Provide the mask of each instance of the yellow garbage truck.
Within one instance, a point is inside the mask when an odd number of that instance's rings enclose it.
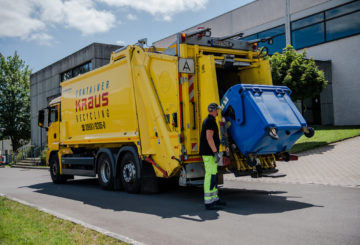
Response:
[[[220,104],[220,100],[228,89],[237,84],[253,84],[272,85],[269,62],[262,58],[257,46],[258,42],[271,40],[239,41],[236,35],[225,37],[211,37],[211,30],[207,28],[191,33],[178,33],[176,42],[168,48],[145,47],[143,39],[136,44],[127,46],[113,52],[109,64],[61,83],[61,96],[51,101],[48,107],[39,111],[38,125],[47,128],[47,147],[46,162],[50,167],[51,178],[54,183],[62,183],[74,176],[97,176],[101,186],[106,189],[123,188],[126,192],[157,191],[156,179],[161,178],[179,178],[179,185],[201,184],[204,174],[204,167],[199,152],[200,134],[202,122],[207,116],[207,106],[212,102]],[[221,168],[222,172],[234,172],[237,176],[253,174],[256,168],[249,163],[249,159],[234,146],[231,150],[227,160]],[[275,154],[267,154],[256,157],[257,165],[270,172],[275,170],[276,163]],[[225,125],[220,114],[217,119],[222,133],[221,152],[230,144]]]

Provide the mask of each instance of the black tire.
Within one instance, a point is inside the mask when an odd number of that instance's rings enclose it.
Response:
[[[288,152],[283,152],[282,155],[283,155],[283,159],[287,162],[291,161],[290,160],[290,153]]]
[[[50,172],[51,178],[54,184],[61,184],[66,182],[66,176],[64,176],[60,175],[59,159],[58,158],[57,154],[53,154],[50,159],[49,163],[50,167]]]
[[[104,189],[110,190],[113,189],[114,185],[114,180],[113,169],[110,158],[107,153],[102,153],[99,158],[98,163],[98,179],[100,186]]]
[[[123,156],[121,160],[120,167],[120,173],[119,173],[123,188],[129,193],[139,193],[141,188],[141,170],[139,165],[139,161],[136,161],[135,158],[132,153],[128,152],[123,155]]]
[[[310,127],[308,127],[308,131],[310,131],[308,133],[304,133],[304,135],[308,138],[309,138],[313,137],[315,133],[314,128]]]

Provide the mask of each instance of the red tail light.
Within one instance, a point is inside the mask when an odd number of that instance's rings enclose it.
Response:
[[[185,33],[181,33],[181,41],[184,42],[185,42],[186,38],[186,34]]]
[[[252,45],[253,51],[256,51],[258,48],[258,44],[257,43],[253,43],[253,47]]]

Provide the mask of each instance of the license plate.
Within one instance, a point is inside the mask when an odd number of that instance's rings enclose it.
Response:
[[[212,40],[211,42],[212,46],[227,48],[229,48],[233,47],[233,43],[229,41],[221,40]]]

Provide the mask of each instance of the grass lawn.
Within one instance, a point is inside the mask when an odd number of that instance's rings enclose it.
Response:
[[[349,138],[360,135],[360,126],[315,126],[315,135],[311,138],[307,138],[303,135],[297,142],[290,151],[292,153],[296,153],[311,149],[344,139]]]
[[[48,214],[35,209],[10,200],[0,196],[0,244],[37,244],[86,244],[127,244],[120,241],[84,227],[65,220],[60,219]]]

